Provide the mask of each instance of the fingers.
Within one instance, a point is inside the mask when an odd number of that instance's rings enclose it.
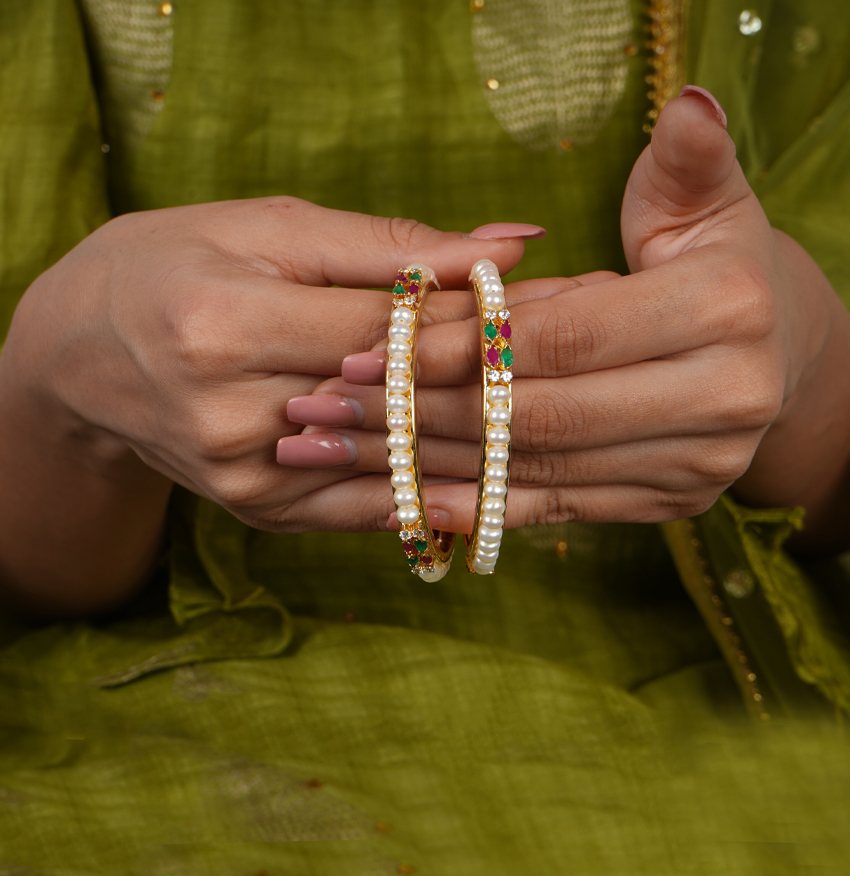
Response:
[[[230,202],[230,210],[251,234],[245,234],[257,256],[278,267],[281,276],[302,285],[315,286],[337,285],[349,287],[391,286],[398,270],[414,262],[423,263],[434,269],[444,288],[465,288],[470,268],[479,259],[488,258],[495,262],[503,273],[510,271],[523,255],[523,239],[529,236],[528,226],[518,230],[509,228],[503,233],[521,236],[490,239],[473,238],[460,232],[443,232],[409,219],[375,217],[363,214],[329,209],[291,197],[272,197],[253,201]]]
[[[735,146],[725,129],[725,115],[712,96],[701,89],[688,85],[679,97],[669,101],[660,115],[650,144],[636,162],[628,183],[622,209],[621,226],[626,256],[632,272],[653,267],[677,256],[696,241],[704,243],[719,239],[736,242],[739,237],[752,235],[754,222],[766,228],[767,222],[735,158]]]

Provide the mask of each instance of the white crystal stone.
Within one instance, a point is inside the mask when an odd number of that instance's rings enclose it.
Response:
[[[511,383],[513,376],[511,371],[505,371],[501,373],[501,379],[504,383],[509,384]]]
[[[396,452],[389,455],[388,462],[390,468],[396,471],[404,471],[410,469],[413,464],[413,456],[408,452]]]
[[[399,534],[400,538],[404,541],[408,541],[414,539],[414,533],[409,530],[400,530]]]
[[[496,318],[496,312],[491,310],[485,310],[484,315],[485,319],[492,320]]]
[[[506,320],[510,318],[510,311],[508,310],[501,310],[498,315],[502,320]]]

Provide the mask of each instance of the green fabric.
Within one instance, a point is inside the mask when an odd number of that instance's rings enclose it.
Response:
[[[31,630],[5,617],[0,652],[0,874],[392,874],[642,874],[833,873],[846,856],[848,749],[814,712],[808,723],[755,730],[746,722],[738,692],[705,625],[683,590],[655,526],[576,526],[507,536],[497,576],[479,580],[458,569],[427,587],[404,570],[395,535],[273,535],[248,530],[219,508],[178,491],[171,511],[171,552],[148,592],[111,618]],[[472,57],[466,2],[375,0],[329,5],[303,0],[187,0],[175,5],[173,28],[156,31],[173,60],[161,109],[114,104],[115,57],[95,26],[102,3],[42,0],[0,9],[2,234],[0,294],[7,320],[27,283],[114,212],[282,192],[344,209],[413,217],[444,228],[467,229],[497,219],[546,225],[550,237],[530,247],[516,277],[624,268],[616,219],[625,179],[643,145],[645,56],[632,57],[626,95],[594,145],[569,151],[531,152],[515,144],[491,116]],[[691,8],[694,78],[722,98],[745,166],[774,221],[809,247],[843,295],[850,294],[848,197],[847,10],[832,0],[804,6],[823,37],[822,55],[783,80],[784,115],[769,93],[804,5],[759,4],[766,26],[754,39],[737,31],[738,7],[726,0],[704,0]],[[725,503],[700,521],[712,559],[751,569],[776,633],[759,655],[782,654],[798,683],[847,707],[849,661],[845,636],[814,583],[785,556],[766,523],[788,526],[793,513],[754,514]],[[141,143],[127,132],[141,116],[154,121]],[[635,43],[641,40],[642,6],[635,2]],[[553,549],[560,537],[570,545],[564,558]]]

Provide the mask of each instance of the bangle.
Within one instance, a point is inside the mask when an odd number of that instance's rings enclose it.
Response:
[[[474,265],[470,274],[469,287],[476,297],[481,328],[483,405],[481,442],[482,448],[478,495],[473,533],[465,539],[467,548],[466,559],[467,568],[474,574],[492,574],[497,561],[503,532],[510,467],[511,435],[511,391],[513,355],[510,342],[511,331],[502,282],[497,267],[491,260],[483,259]]]
[[[387,439],[388,457],[401,538],[407,562],[413,573],[428,581],[439,581],[449,570],[454,544],[454,534],[433,530],[428,520],[423,495],[418,457],[415,427],[415,389],[417,332],[423,300],[430,290],[439,287],[434,272],[425,266],[411,265],[398,273],[393,291],[393,302],[388,337],[386,376]]]

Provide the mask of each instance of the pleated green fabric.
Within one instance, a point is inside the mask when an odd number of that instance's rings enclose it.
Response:
[[[476,579],[457,568],[438,584],[426,585],[405,570],[395,535],[271,534],[251,531],[213,504],[176,491],[170,519],[170,551],[149,590],[112,617],[31,629],[9,616],[0,621],[0,876],[365,874],[647,876],[839,873],[847,860],[849,754],[840,730],[818,715],[752,728],[719,650],[683,588],[656,527],[583,525],[508,535],[496,576]],[[0,8],[0,168],[0,298],[5,325],[32,278],[114,213],[223,199],[289,194],[341,209],[412,217],[442,228],[467,230],[491,220],[529,221],[548,227],[548,239],[529,246],[517,278],[624,268],[617,219],[627,173],[644,145],[646,56],[629,53],[625,94],[591,146],[534,151],[517,144],[492,114],[472,46],[472,12],[465,0],[360,0],[332,5],[299,0],[181,0],[164,26],[140,0],[39,0]],[[739,32],[738,7],[727,0],[693,0],[689,41],[692,76],[724,101],[742,161],[773,220],[811,249],[842,295],[849,294],[848,10],[836,2],[751,4],[765,25],[750,37]],[[849,663],[842,606],[784,555],[768,524],[785,525],[790,514],[755,515],[731,505],[703,521],[709,546],[749,566],[780,626],[784,659],[801,682],[844,704]],[[634,45],[641,45],[644,8],[633,2]]]

